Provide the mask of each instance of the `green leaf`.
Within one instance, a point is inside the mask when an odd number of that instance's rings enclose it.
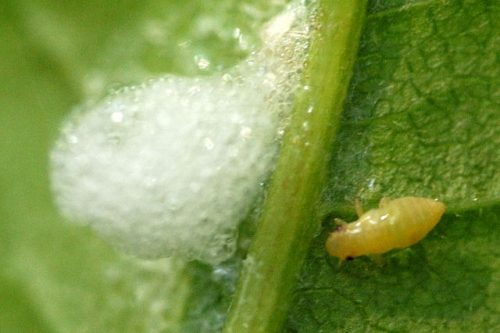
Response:
[[[444,331],[449,332],[496,331],[500,329],[500,290],[498,282],[500,221],[500,136],[498,42],[497,4],[485,1],[426,1],[383,9],[375,1],[368,16],[343,122],[335,148],[330,181],[325,191],[325,201],[322,207],[325,216],[325,227],[312,246],[295,292],[295,302],[288,319],[287,332],[417,332]],[[353,202],[357,196],[368,206],[374,206],[382,196],[399,197],[413,195],[439,198],[448,204],[448,214],[433,232],[419,244],[403,251],[394,251],[385,256],[385,264],[381,266],[364,257],[339,267],[337,259],[329,258],[324,249],[325,240],[333,227],[332,216],[353,219]]]
[[[320,210],[325,226],[314,240],[299,280],[285,330],[289,332],[386,331],[442,331],[463,332],[500,330],[498,221],[500,190],[500,135],[498,41],[498,3],[489,0],[431,1],[406,0],[388,1],[371,0],[368,7],[368,17],[339,135],[331,150],[334,157]],[[219,1],[206,4],[196,1],[126,1],[119,4],[99,1],[73,2],[23,0],[0,3],[0,78],[0,317],[0,332],[183,332],[220,330],[241,263],[237,260],[215,268],[171,260],[144,262],[123,258],[87,229],[63,223],[52,205],[48,179],[48,152],[64,116],[76,104],[88,98],[97,98],[112,88],[166,72],[199,76],[237,63],[258,40],[257,28],[281,8],[280,1]],[[323,248],[332,217],[353,218],[353,198],[358,197],[370,208],[383,196],[411,195],[438,197],[449,205],[449,213],[428,237],[410,249],[387,254],[382,268],[364,257],[338,268],[336,260],[328,257]],[[195,56],[210,60],[208,71],[197,66]]]
[[[355,197],[374,204],[383,196],[415,195],[438,198],[448,204],[452,211],[488,205],[500,201],[500,154],[500,118],[498,114],[498,88],[500,69],[498,65],[498,24],[494,19],[499,7],[487,1],[441,2],[429,1],[373,12],[368,18],[343,124],[335,149],[331,180],[327,188],[327,210],[342,209],[344,205],[351,206]]]

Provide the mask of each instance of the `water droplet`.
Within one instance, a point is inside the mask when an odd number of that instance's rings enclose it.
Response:
[[[208,150],[212,150],[213,149],[215,145],[211,138],[207,138],[209,137],[203,139],[203,143],[204,147]]]
[[[195,61],[197,65],[198,68],[202,70],[206,70],[208,69],[210,65],[210,61],[206,58],[201,56],[195,56]]]
[[[241,129],[240,134],[241,137],[245,139],[249,139],[252,135],[252,130],[251,128],[247,126],[243,126]]]
[[[124,114],[122,112],[118,111],[114,112],[113,112],[110,117],[112,122],[116,123],[120,123],[122,122],[124,118]]]
[[[69,135],[68,140],[69,143],[73,144],[77,144],[78,142],[79,141],[77,136],[75,135]]]
[[[310,127],[310,125],[308,121],[306,121],[302,123],[302,126],[303,130],[308,131],[309,131]]]

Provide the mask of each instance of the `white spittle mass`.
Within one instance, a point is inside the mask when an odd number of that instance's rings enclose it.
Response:
[[[299,85],[299,75],[307,46],[307,31],[302,8],[295,7],[278,16],[264,32],[264,47],[227,73],[201,78],[168,76],[116,92],[99,103],[76,110],[63,126],[62,133],[51,154],[53,188],[57,205],[64,215],[75,221],[89,224],[117,247],[132,255],[149,258],[177,255],[214,264],[229,258],[235,251],[238,225],[248,212],[260,189],[260,183],[266,180],[279,146],[278,129],[290,108],[293,94]]]

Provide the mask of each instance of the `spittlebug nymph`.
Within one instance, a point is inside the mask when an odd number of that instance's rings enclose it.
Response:
[[[444,204],[436,200],[418,197],[405,197],[391,200],[385,198],[380,201],[379,208],[370,210],[365,213],[357,206],[359,218],[356,222],[342,224],[327,238],[326,249],[330,255],[338,257],[342,261],[364,255],[375,255],[384,253],[396,248],[406,248],[416,243],[425,237],[430,230],[438,223],[446,208]]]

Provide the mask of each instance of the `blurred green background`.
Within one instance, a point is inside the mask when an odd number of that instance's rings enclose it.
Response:
[[[116,332],[157,331],[167,329],[168,316],[162,298],[167,298],[168,281],[177,281],[172,262],[139,263],[119,256],[89,230],[64,223],[53,206],[49,187],[48,151],[57,137],[61,122],[74,106],[84,101],[100,97],[111,89],[165,73],[188,75],[203,75],[229,67],[245,56],[258,42],[258,28],[283,6],[283,1],[222,1],[218,2],[192,1],[67,1],[23,0],[0,2],[0,179],[0,332]],[[209,68],[197,66],[200,59],[209,60]]]

